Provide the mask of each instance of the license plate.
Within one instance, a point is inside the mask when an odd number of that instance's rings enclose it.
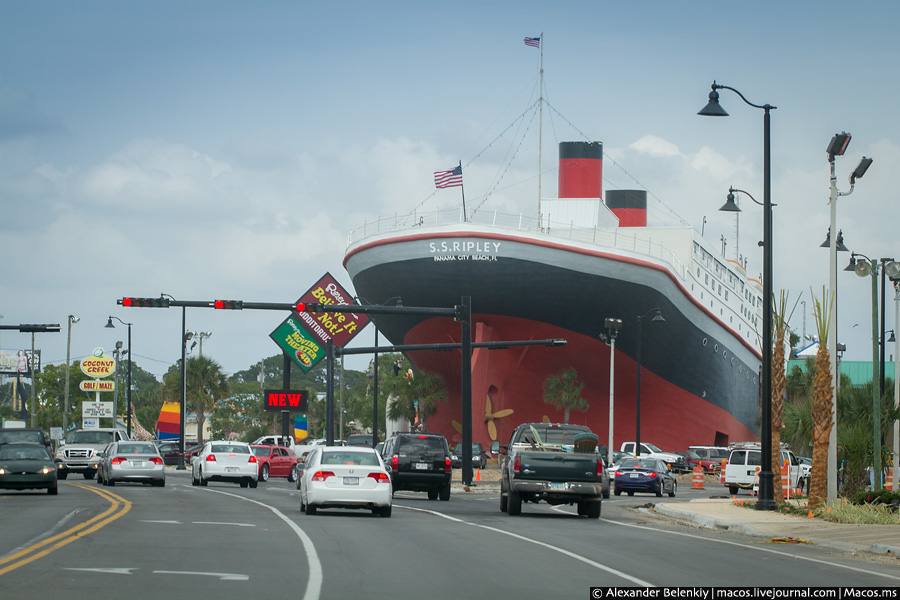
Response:
[[[551,489],[562,489],[562,490],[566,489],[566,484],[564,483],[552,483],[552,481],[549,485],[550,490]]]
[[[430,466],[428,463],[415,463],[415,469],[418,470],[428,470]]]
[[[359,477],[344,477],[343,480],[343,484],[346,485],[358,485],[359,481]]]
[[[239,472],[239,468],[237,467],[226,467],[225,470],[228,473]]]
[[[134,467],[141,467],[144,465],[144,461],[140,460],[134,460],[136,461],[131,461]]]
[[[630,472],[629,477],[634,478],[638,478],[639,476],[639,474],[637,473],[631,473]]]

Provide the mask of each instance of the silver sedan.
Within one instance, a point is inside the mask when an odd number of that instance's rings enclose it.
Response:
[[[97,483],[113,486],[118,482],[126,481],[149,484],[160,487],[165,486],[165,472],[164,463],[156,445],[150,442],[132,441],[111,442],[100,455],[97,470]]]

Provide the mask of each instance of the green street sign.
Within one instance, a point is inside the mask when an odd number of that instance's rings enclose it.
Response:
[[[325,348],[317,342],[314,337],[291,315],[269,335],[285,353],[289,355],[304,372],[308,372],[320,360],[325,357]]]

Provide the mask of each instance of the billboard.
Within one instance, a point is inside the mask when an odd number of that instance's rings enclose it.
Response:
[[[325,349],[329,339],[333,340],[335,347],[343,347],[367,325],[369,319],[365,314],[345,313],[299,313],[295,311],[270,334],[274,342],[306,373],[325,356]],[[300,297],[297,302],[343,305],[353,304],[353,297],[327,272],[323,277]]]
[[[35,350],[33,354],[31,350],[23,349],[14,350],[6,349],[0,349],[0,374],[5,375],[13,375],[30,376],[31,370],[33,365],[35,374],[41,372],[41,350]]]

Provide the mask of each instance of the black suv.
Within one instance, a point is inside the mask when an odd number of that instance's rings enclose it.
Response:
[[[451,462],[448,444],[443,435],[420,433],[400,433],[388,438],[382,450],[382,455],[389,470],[394,490],[426,491],[430,500],[439,498],[443,501],[449,500],[451,491]]]

